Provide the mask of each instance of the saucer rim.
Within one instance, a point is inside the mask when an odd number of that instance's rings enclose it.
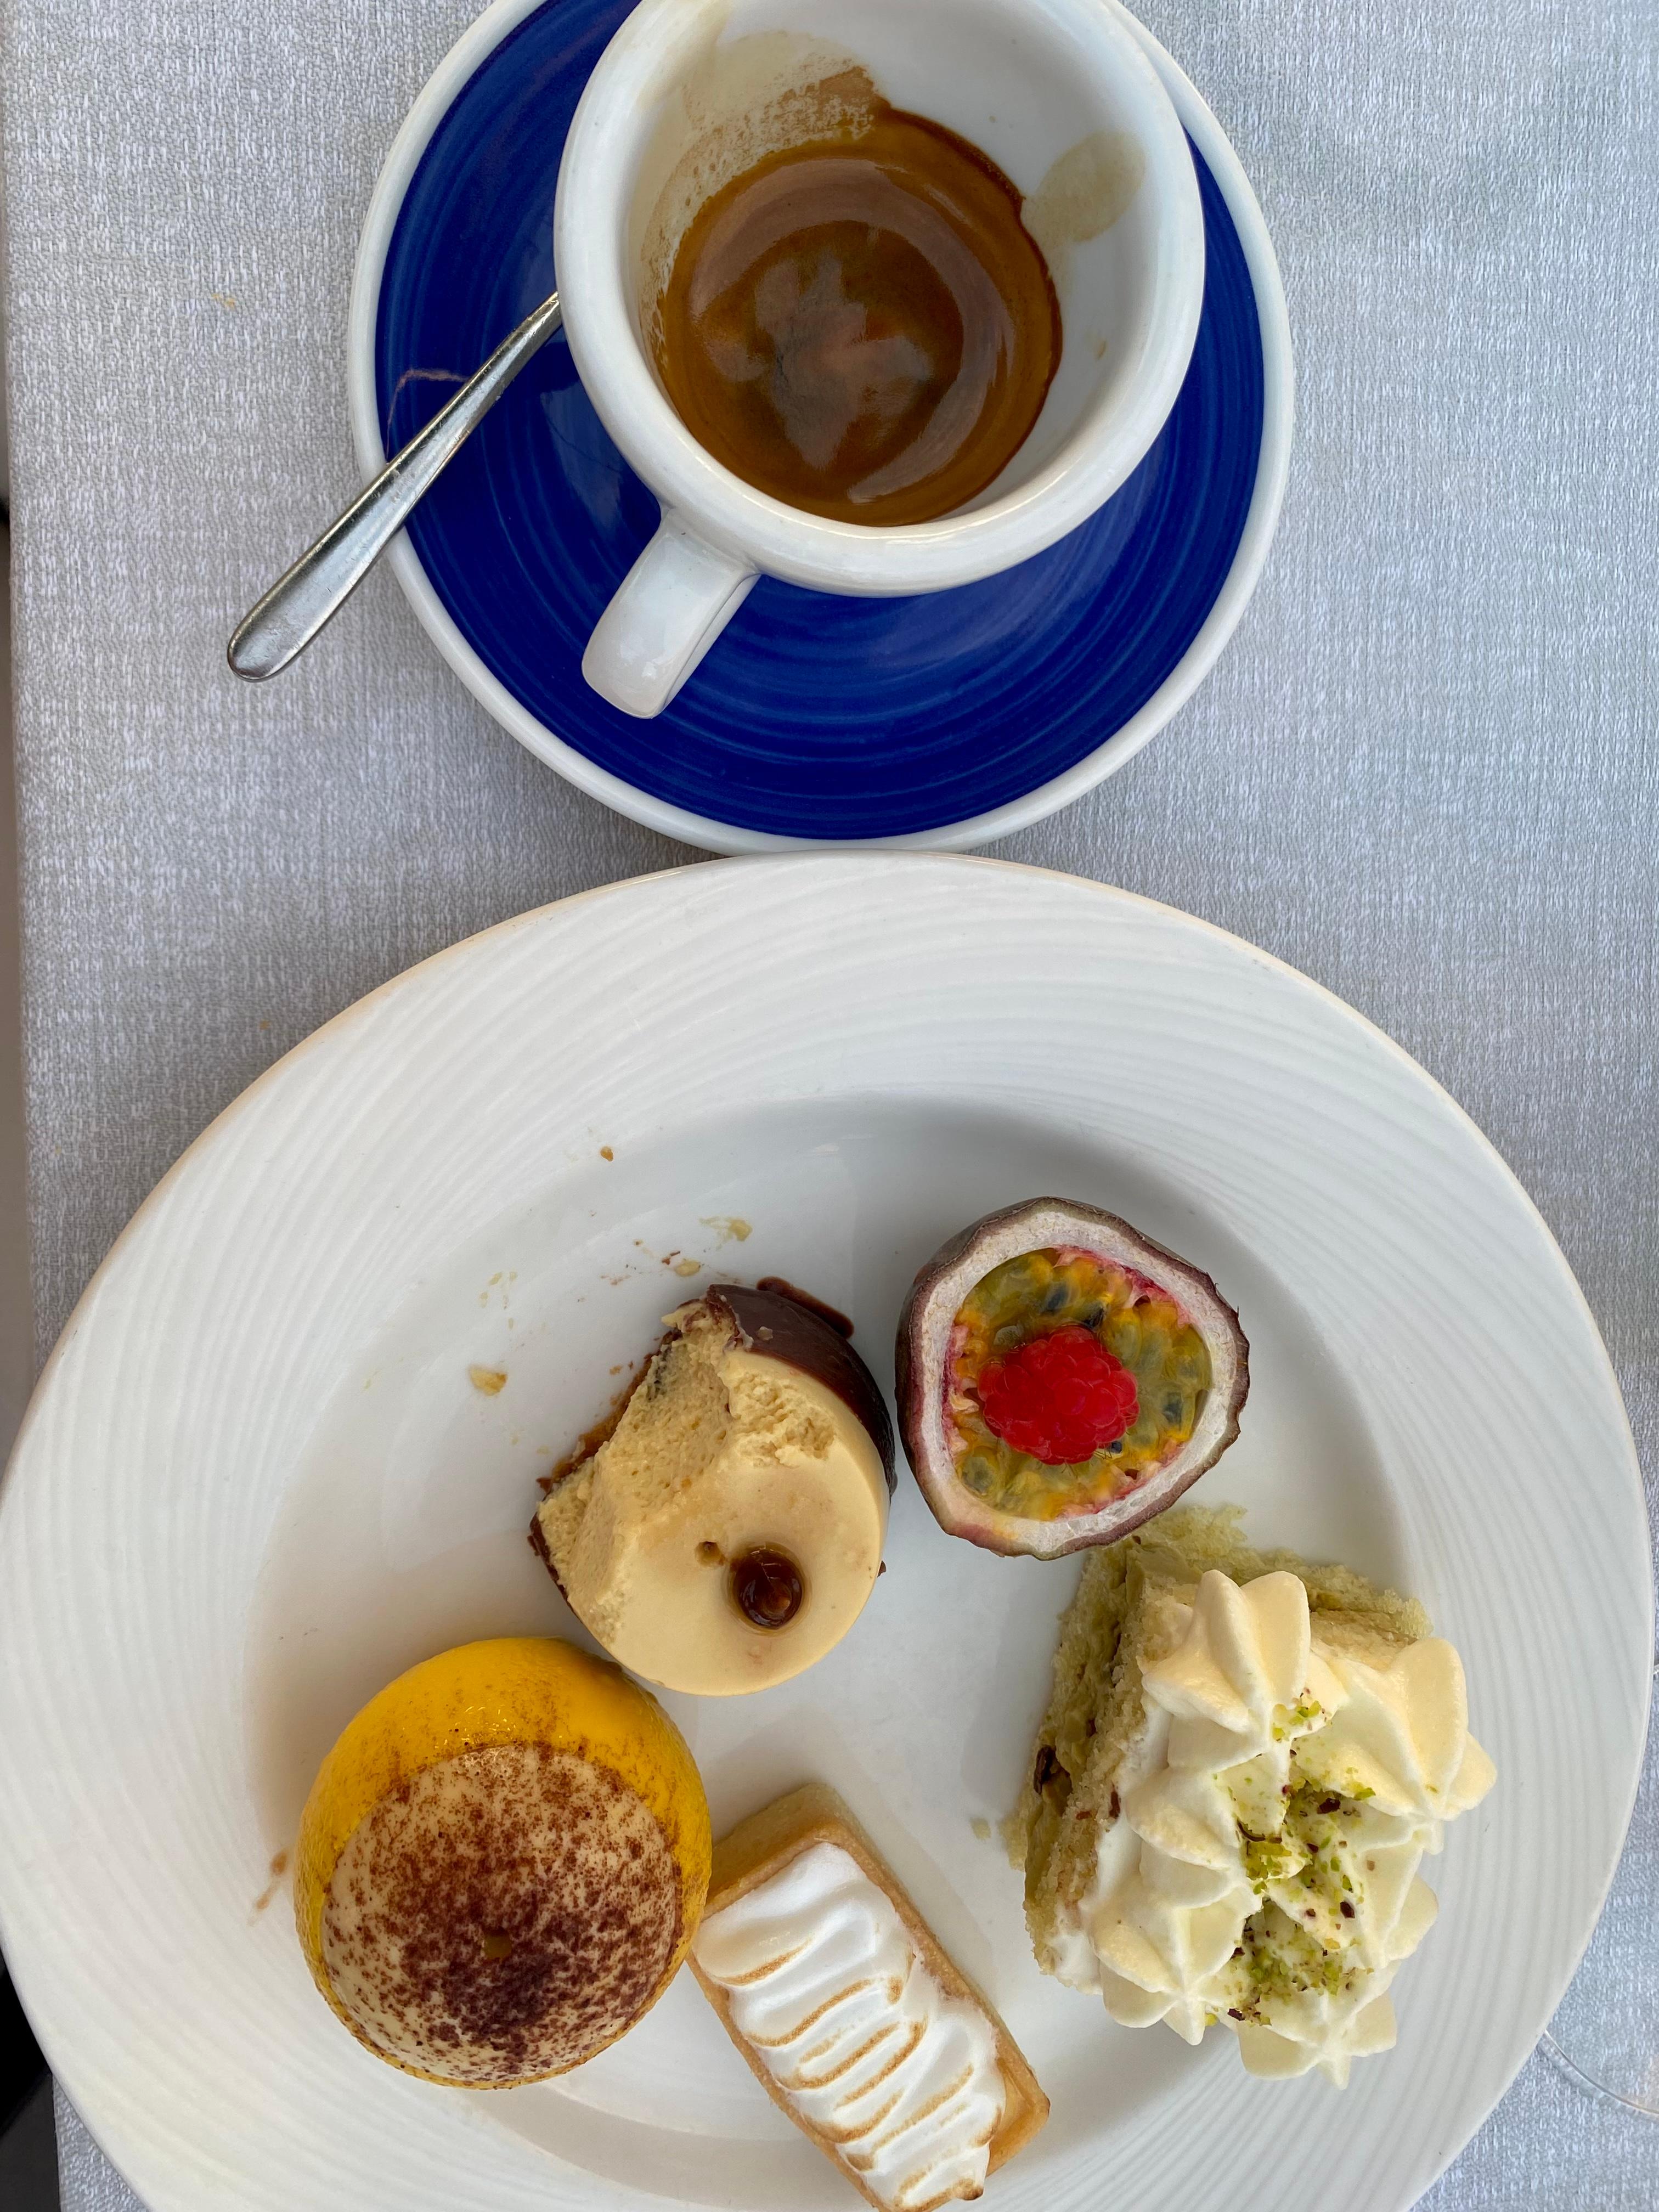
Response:
[[[464,686],[514,738],[578,789],[643,826],[703,850],[728,854],[836,850],[962,851],[1009,836],[1073,803],[1126,764],[1180,711],[1212,668],[1241,620],[1263,570],[1284,504],[1293,425],[1294,372],[1288,313],[1281,274],[1255,192],[1220,124],[1178,64],[1120,0],[1103,0],[1145,50],[1221,193],[1237,234],[1255,298],[1263,360],[1262,422],[1255,487],[1232,563],[1198,632],[1144,705],[1071,767],[997,808],[924,830],[863,838],[815,838],[757,830],[670,804],[595,763],[532,713],[490,669],[442,602],[405,531],[388,549],[389,564],[420,623]],[[414,173],[440,124],[482,63],[546,0],[494,0],[443,56],[416,95],[380,169],[359,239],[347,319],[346,392],[353,447],[365,483],[380,473],[388,459],[380,427],[375,345],[381,283],[387,251]]]

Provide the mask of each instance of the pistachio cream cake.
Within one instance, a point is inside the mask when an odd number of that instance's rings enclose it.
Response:
[[[1164,2021],[1190,2044],[1217,2023],[1232,2030],[1249,2072],[1285,2077],[1318,2068],[1342,2086],[1353,2058],[1391,2048],[1396,2037],[1389,1984],[1436,1917],[1436,1899],[1418,1874],[1424,1855],[1440,1851],[1444,1823],[1478,1803],[1496,1779],[1492,1760],[1469,1735],[1462,1663],[1416,1604],[1345,1569],[1252,1550],[1242,1538],[1237,1509],[1179,1508],[1139,1534],[1091,1554],[1061,1628],[1052,1691],[1026,1786],[1005,1831],[1012,1859],[1024,1868],[1027,1920],[1039,1966],[1075,1988],[1100,1993],[1112,2018],[1131,2027]]]

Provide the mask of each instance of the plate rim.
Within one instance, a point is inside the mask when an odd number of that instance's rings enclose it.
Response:
[[[1592,1308],[1553,1229],[1498,1147],[1436,1076],[1384,1030],[1340,994],[1280,957],[1201,916],[1113,884],[985,855],[919,854],[821,851],[770,857],[685,863],[582,890],[506,919],[441,949],[386,979],[300,1039],[216,1114],[160,1178],[116,1237],[75,1305],[40,1376],[0,1480],[0,1541],[3,1541],[19,1466],[67,1352],[111,1273],[198,1157],[220,1145],[251,1107],[336,1034],[373,1020],[375,1010],[424,975],[459,962],[574,906],[633,896],[640,890],[693,875],[729,879],[808,870],[869,870],[917,878],[973,870],[1051,881],[1173,921],[1200,940],[1213,941],[1312,997],[1375,1048],[1378,1043],[1417,1085],[1435,1112],[1474,1139],[1514,1205],[1516,1201],[1541,1241],[1541,1253],[1578,1314],[1613,1414],[1629,1493],[1645,1520],[1649,1518],[1640,1462],[1618,1376]],[[106,2142],[100,2123],[82,2103],[79,2057],[43,2019],[30,2000],[50,1969],[45,1958],[27,1954],[21,1966],[9,1947],[12,1978],[53,2072],[101,2148]],[[1644,1719],[1618,1821],[1618,1838],[1582,1934],[1560,1973],[1546,2027],[1595,1931],[1624,1848],[1644,1766],[1639,1744],[1650,1715],[1654,1680],[1644,1656],[1641,1665]],[[1428,2186],[1453,2162],[1504,2097],[1538,2045],[1522,2049],[1494,2095],[1437,2166]],[[9,1919],[8,1893],[24,1884],[0,1833],[0,1931]],[[1651,1577],[1644,1582],[1644,1651],[1653,1644],[1656,1598]],[[106,2151],[120,2171],[117,2152]]]
[[[38,1376],[0,1478],[0,1500],[50,1381],[96,1291],[141,1224],[200,1151],[204,1151],[288,1069],[419,977],[455,961],[489,940],[504,939],[556,912],[631,894],[640,888],[684,877],[722,878],[776,871],[805,861],[815,866],[860,866],[882,858],[906,873],[912,860],[1063,883],[1177,921],[1199,934],[1245,951],[1254,962],[1313,994],[1413,1073],[1487,1156],[1541,1231],[1559,1273],[1587,1322],[1619,1412],[1638,1498],[1647,1511],[1640,1459],[1618,1376],[1594,1310],[1553,1230],[1499,1147],[1450,1091],[1395,1037],[1338,992],[1279,956],[1208,919],[1148,894],[1068,870],[977,853],[919,853],[902,848],[805,846],[770,855],[728,855],[677,863],[571,891],[453,940],[382,980],[297,1040],[217,1111],[163,1172],[121,1227],[79,1295]],[[1650,1628],[1659,1633],[1659,1589],[1649,1589]]]
[[[749,829],[665,802],[592,762],[529,711],[482,659],[438,595],[406,531],[400,531],[387,552],[391,568],[422,626],[464,686],[515,739],[574,786],[626,817],[675,840],[723,854],[840,850],[961,851],[1014,833],[1073,802],[1123,766],[1181,710],[1213,667],[1239,624],[1264,569],[1285,502],[1294,416],[1294,364],[1283,278],[1259,203],[1243,164],[1211,109],[1175,60],[1120,0],[1102,0],[1145,50],[1210,169],[1237,229],[1255,297],[1262,349],[1263,415],[1255,480],[1242,534],[1220,590],[1190,644],[1141,708],[1068,769],[998,808],[923,831],[883,837],[820,840]],[[358,241],[347,316],[346,379],[349,426],[357,465],[365,483],[386,466],[374,360],[384,259],[410,181],[433,135],[462,88],[489,54],[548,0],[495,0],[444,55],[414,100],[378,173]]]

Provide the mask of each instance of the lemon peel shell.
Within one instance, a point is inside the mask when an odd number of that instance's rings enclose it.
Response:
[[[420,2078],[450,2083],[452,2078],[411,2065],[369,2042],[333,1988],[324,1955],[323,1922],[331,1884],[343,1852],[362,1821],[380,1803],[423,1771],[463,1753],[507,1744],[536,1743],[608,1769],[654,1814],[666,1841],[679,1887],[680,1934],[662,1974],[636,2019],[661,1996],[687,1954],[701,1919],[710,1872],[711,1829],[702,1784],[684,1740],[656,1699],[614,1664],[558,1638],[520,1637],[481,1640],[447,1650],[408,1669],[372,1698],[347,1725],[322,1763],[303,1809],[296,1848],[293,1902],[301,1949],[318,1988],[338,2018],[377,2057]]]

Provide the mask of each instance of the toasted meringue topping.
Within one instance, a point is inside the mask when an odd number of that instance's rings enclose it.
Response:
[[[805,2126],[830,2141],[879,2202],[898,2212],[918,2212],[981,2193],[1006,2099],[993,2025],[976,2004],[945,1996],[921,1959],[893,1903],[845,1850],[821,1842],[799,1853],[776,1875],[704,1919],[694,1948],[699,1970],[727,1992],[734,2026],[757,2051]]]

